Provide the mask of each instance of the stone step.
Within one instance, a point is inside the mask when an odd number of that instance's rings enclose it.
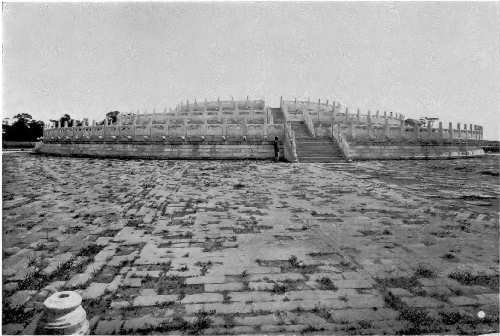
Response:
[[[342,154],[342,151],[332,146],[333,147],[324,147],[310,148],[296,147],[297,152],[312,153],[329,153],[333,154],[338,153]]]
[[[342,152],[338,150],[333,147],[313,148],[314,149],[308,148],[296,147],[297,151],[304,152],[321,152],[336,153],[340,153]]]
[[[322,152],[297,152],[297,155],[300,157],[317,156],[321,156],[321,157],[325,156],[329,156],[333,157],[340,156],[341,158],[342,154],[340,153]]]
[[[293,122],[292,127],[294,131],[296,145],[296,149],[299,162],[316,162],[337,163],[341,163],[345,162],[342,152],[335,141],[328,137],[314,137],[310,136],[304,123],[302,122]]]
[[[319,148],[335,148],[334,144],[332,143],[296,143],[296,146],[310,149]]]
[[[321,153],[320,153],[297,153],[297,155],[299,158],[306,157],[337,157],[342,158],[344,157],[340,154]]]
[[[335,145],[334,147],[334,144],[320,144],[310,145],[300,144],[296,144],[296,145],[297,148],[301,148],[305,150],[314,150],[318,149],[321,150],[326,149],[330,149],[334,150],[337,149]]]
[[[345,162],[344,158],[334,157],[299,157],[298,161],[301,162],[317,162],[319,163],[324,162],[328,163],[333,162]]]
[[[296,134],[295,133],[295,138],[296,142],[307,143],[332,143],[332,140],[328,139],[321,139],[310,137],[301,137]]]

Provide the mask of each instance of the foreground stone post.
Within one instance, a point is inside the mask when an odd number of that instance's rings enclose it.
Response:
[[[402,138],[405,134],[405,124],[403,119],[400,119],[400,135]]]
[[[45,309],[44,314],[37,329],[37,333],[52,335],[54,334],[61,335],[85,335],[89,334],[89,324],[86,313],[81,305],[82,299],[80,295],[73,291],[64,291],[62,292],[57,292],[48,297],[43,304]]]
[[[449,122],[448,131],[448,137],[451,141],[452,140],[454,136],[453,133],[453,127],[452,122]]]
[[[427,125],[427,139],[432,139],[432,131],[431,122],[432,121],[428,120]]]

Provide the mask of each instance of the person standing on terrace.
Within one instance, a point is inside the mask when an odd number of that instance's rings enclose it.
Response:
[[[273,142],[274,150],[274,161],[277,162],[278,162],[279,158],[279,140],[277,136],[276,136]]]

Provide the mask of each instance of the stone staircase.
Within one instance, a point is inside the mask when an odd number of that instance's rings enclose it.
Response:
[[[292,126],[295,136],[296,148],[298,160],[300,162],[345,162],[345,160],[341,150],[338,146],[334,139],[326,137],[312,137],[307,128],[304,122],[292,122]]]
[[[284,118],[285,119],[282,111],[281,108],[270,108],[270,112],[271,112],[273,116],[274,124],[281,124],[284,122]]]

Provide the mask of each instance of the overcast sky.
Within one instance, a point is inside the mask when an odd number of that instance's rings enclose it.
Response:
[[[242,97],[265,98],[268,103],[278,105],[280,95],[289,98],[334,99],[354,108],[400,112],[412,117],[431,116],[447,121],[483,124],[488,138],[498,138],[500,98],[500,3],[282,3],[135,3],[41,4],[3,3],[3,117],[9,117],[22,112],[30,113],[34,118],[45,120],[67,113],[76,118],[101,119],[107,111],[162,110],[184,100]]]

